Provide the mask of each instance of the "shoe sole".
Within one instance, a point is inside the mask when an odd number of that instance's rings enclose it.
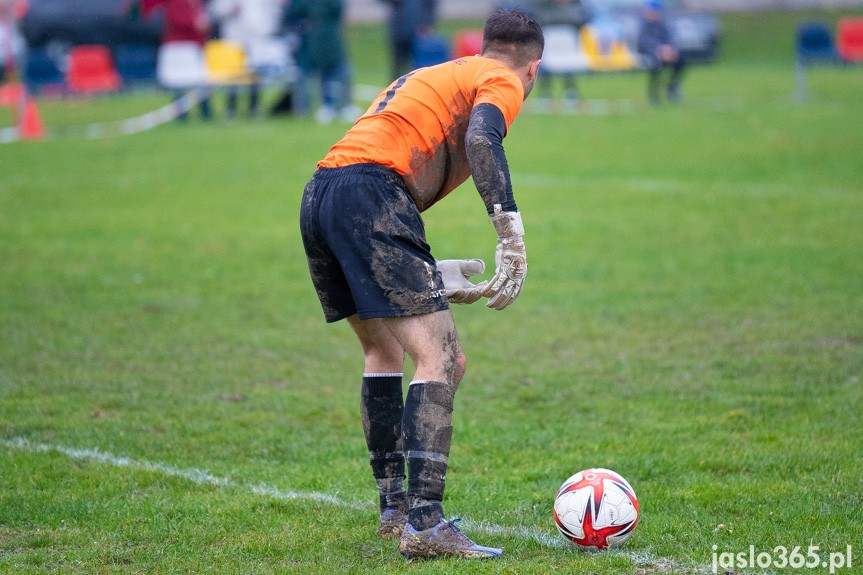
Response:
[[[465,550],[442,555],[430,554],[426,556],[419,556],[415,557],[408,553],[401,553],[408,560],[429,560],[442,559],[454,557],[469,559],[476,559],[480,560],[491,559],[504,556],[502,553]]]

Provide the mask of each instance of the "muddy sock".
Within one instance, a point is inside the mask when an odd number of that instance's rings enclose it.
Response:
[[[445,517],[441,502],[436,501],[410,497],[411,507],[408,517],[408,521],[417,531],[421,531],[432,528],[436,525]]]
[[[404,488],[405,462],[402,446],[401,429],[403,413],[402,374],[364,374],[361,397],[361,410],[363,426],[370,457],[370,464],[379,492],[380,509],[398,509],[407,512],[407,495]]]
[[[414,381],[410,384],[405,405],[402,427],[403,443],[408,470],[409,522],[416,530],[424,530],[434,526],[444,517],[442,505],[448,459],[453,429],[451,423],[455,389],[448,384],[430,381]]]

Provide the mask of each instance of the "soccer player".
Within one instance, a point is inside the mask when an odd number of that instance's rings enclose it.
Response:
[[[380,495],[380,537],[399,537],[399,551],[408,558],[501,556],[502,550],[477,545],[445,518],[442,502],[452,431],[451,421],[454,397],[467,362],[460,346],[449,303],[473,303],[486,296],[488,307],[499,310],[508,306],[520,293],[527,269],[522,220],[515,202],[502,140],[535,83],[545,40],[538,22],[520,10],[495,12],[484,24],[482,54],[412,71],[390,85],[339,142],[332,147],[305,188],[300,215],[301,231],[312,279],[328,323],[347,318],[365,353],[360,409],[373,473]],[[468,278],[484,271],[482,260],[435,260],[426,241],[422,213],[465,181],[471,175],[498,234],[495,276],[475,285]],[[417,367],[404,400],[401,392],[405,353]],[[403,486],[407,462],[407,492]]]

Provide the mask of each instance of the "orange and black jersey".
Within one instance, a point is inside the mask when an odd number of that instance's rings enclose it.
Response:
[[[472,175],[465,140],[473,110],[484,104],[494,107],[494,116],[500,119],[501,139],[520,110],[524,97],[524,88],[519,76],[504,65],[484,57],[466,57],[439,65],[416,70],[398,79],[374,101],[368,110],[337,144],[333,146],[317,167],[333,168],[362,163],[374,163],[390,168],[401,175],[419,210],[423,211],[452,191]]]

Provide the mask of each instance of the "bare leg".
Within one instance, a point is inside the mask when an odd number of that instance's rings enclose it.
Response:
[[[403,369],[405,350],[381,318],[377,319],[360,320],[356,314],[347,318],[349,323],[360,341],[363,351],[365,363],[364,369],[366,373],[401,373]]]
[[[361,320],[355,315],[347,319],[362,344],[366,373],[402,373],[405,353],[409,355],[417,368],[412,380],[438,381],[457,388],[465,372],[466,358],[459,344],[451,310],[406,317]]]
[[[457,388],[465,372],[466,360],[458,341],[456,330],[450,309],[434,313],[396,318],[388,318],[383,320],[415,364],[416,370],[413,380],[434,381],[448,384]]]
[[[451,424],[455,392],[465,372],[465,357],[461,350],[451,312],[446,310],[435,313],[398,318],[389,318],[384,321],[417,367],[406,396],[402,424],[402,443],[407,465],[409,514],[408,521],[413,528],[421,531],[433,528],[444,519],[442,501],[453,429]]]
[[[468,557],[496,557],[502,555],[502,550],[478,546],[445,519],[442,504],[452,433],[451,419],[455,392],[465,372],[466,360],[459,344],[451,312],[447,310],[425,315],[362,321],[355,317],[349,319],[363,346],[366,370],[387,370],[401,368],[406,352],[417,367],[404,404],[399,448],[403,448],[403,457],[407,460],[408,480],[407,502],[409,507],[406,525],[400,525],[399,551],[407,557],[437,557],[454,555]],[[394,534],[386,519],[402,509],[384,508],[382,498],[381,528],[378,532],[382,537]]]
[[[360,403],[363,428],[369,454],[370,465],[379,493],[380,523],[377,536],[386,539],[399,537],[407,520],[408,500],[404,485],[405,471],[405,461],[402,443],[402,421],[404,404],[402,386],[402,374],[405,355],[404,349],[392,333],[380,319],[361,320],[355,315],[347,319],[361,342],[365,360]]]
[[[459,344],[451,312],[446,310],[434,313],[396,318],[360,320],[355,316],[348,319],[363,347],[366,373],[391,373],[402,368],[405,352],[417,367],[402,412],[400,445],[407,460],[410,523],[421,530],[435,526],[443,517],[442,500],[452,434],[451,419],[455,392],[465,372],[466,360]],[[372,458],[372,467],[382,493],[384,487],[392,487],[392,481],[384,476],[397,472],[395,459],[390,458],[385,469],[381,441],[375,438],[387,436],[382,430],[388,425],[391,431],[396,407],[394,402],[389,402],[387,408],[367,409],[375,404],[366,398],[366,389],[379,382],[367,382],[367,376],[364,380],[364,423],[367,441]],[[374,462],[377,455],[382,463]]]

